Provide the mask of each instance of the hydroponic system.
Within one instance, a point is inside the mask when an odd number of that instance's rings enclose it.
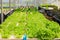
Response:
[[[12,40],[10,39],[15,40],[13,39],[18,40],[54,40],[56,38],[60,38],[60,9],[59,8],[60,6],[58,5],[60,1],[58,0],[52,0],[51,2],[48,0],[44,1],[46,0],[0,0],[0,40]],[[55,3],[56,1],[56,5]]]

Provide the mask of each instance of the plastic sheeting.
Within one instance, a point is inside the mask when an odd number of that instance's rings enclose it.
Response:
[[[11,0],[11,7],[17,7],[17,8],[21,6],[28,6],[26,5],[30,6],[34,5],[32,6],[37,6],[41,4],[50,4],[59,5],[60,4],[59,0],[15,0]],[[9,7],[9,0],[3,0],[3,6],[8,7]],[[1,5],[1,0],[0,3]],[[13,2],[15,1],[15,3]]]

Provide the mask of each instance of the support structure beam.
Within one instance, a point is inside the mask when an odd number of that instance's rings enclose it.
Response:
[[[16,0],[13,0],[14,8],[13,9],[17,8],[16,7]]]
[[[20,0],[18,0],[18,9],[20,6]]]
[[[1,0],[1,23],[3,23],[3,0]]]
[[[9,10],[11,10],[11,0],[9,0]]]

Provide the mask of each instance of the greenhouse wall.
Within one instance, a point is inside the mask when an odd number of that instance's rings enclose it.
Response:
[[[60,0],[39,0],[39,4],[49,4],[56,5],[56,6],[60,7]]]

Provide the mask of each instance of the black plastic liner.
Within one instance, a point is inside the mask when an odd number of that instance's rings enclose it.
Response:
[[[56,22],[60,24],[60,12],[58,11],[54,11],[54,9],[52,10],[46,9],[39,7],[38,6],[38,11],[48,17],[50,17],[47,19],[51,19]]]
[[[3,23],[7,17],[11,15],[14,11],[15,10],[12,10],[10,11],[6,14],[3,13]],[[0,14],[0,25],[1,23],[1,12]]]

